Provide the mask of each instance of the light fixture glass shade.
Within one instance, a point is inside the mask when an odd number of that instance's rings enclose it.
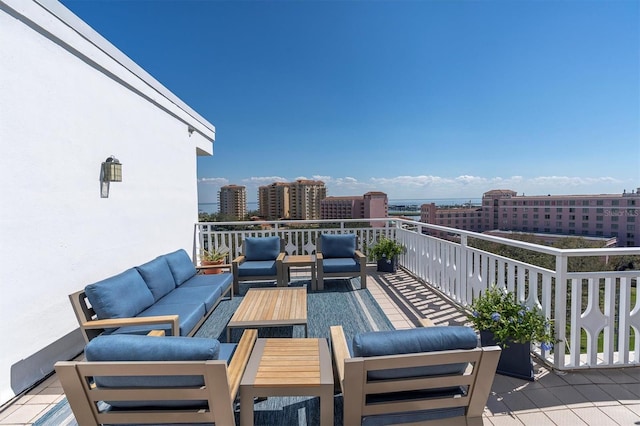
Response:
[[[122,164],[114,162],[104,162],[104,177],[105,181],[112,182],[122,182]]]
[[[116,157],[110,155],[102,164],[103,171],[102,178],[104,182],[122,182],[122,165]]]

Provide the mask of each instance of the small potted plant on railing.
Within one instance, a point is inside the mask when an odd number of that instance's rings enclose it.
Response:
[[[224,264],[225,259],[229,253],[229,249],[216,249],[208,250],[202,249],[200,255],[201,266],[212,266]],[[204,274],[218,274],[222,272],[222,268],[206,268],[202,270]]]
[[[471,312],[468,317],[480,334],[482,346],[498,345],[503,348],[497,370],[498,373],[532,381],[534,380],[530,350],[532,344],[540,344],[543,350],[548,351],[552,349],[552,338],[550,322],[539,308],[530,308],[518,302],[514,294],[495,287],[482,292],[481,296],[474,300],[471,306]]]
[[[403,254],[406,250],[405,246],[394,240],[383,236],[379,238],[377,242],[369,248],[369,255],[371,259],[377,262],[377,271],[382,272],[396,272],[397,268],[397,259],[398,255]]]

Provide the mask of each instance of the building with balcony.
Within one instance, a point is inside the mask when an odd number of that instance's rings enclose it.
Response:
[[[291,183],[290,190],[290,218],[301,220],[315,220],[320,218],[321,212],[321,202],[327,195],[327,191],[324,182],[311,180],[298,180]]]
[[[360,196],[331,196],[327,197],[321,201],[321,219],[352,219],[375,218],[381,218],[388,217],[388,201],[387,194],[377,191],[373,191]],[[376,224],[380,226],[381,222]]]
[[[513,190],[492,190],[483,194],[482,207],[458,209],[436,208],[434,203],[421,206],[421,222],[429,223],[477,232],[496,230],[548,234],[603,238],[616,238],[619,246],[640,247],[640,188],[632,191],[618,194],[570,195],[539,195],[533,196],[519,195]]]
[[[219,210],[221,214],[230,216],[239,220],[243,220],[247,214],[246,187],[238,185],[227,185],[220,188],[219,195]]]
[[[265,218],[270,219],[280,218],[285,219],[308,220],[320,219],[321,215],[321,202],[326,196],[326,187],[323,181],[305,180],[301,179],[294,182],[276,182],[259,188],[258,195],[260,215]]]
[[[281,219],[290,218],[290,183],[284,182],[275,182],[269,185],[259,187],[258,192],[259,213],[261,217],[268,219]]]

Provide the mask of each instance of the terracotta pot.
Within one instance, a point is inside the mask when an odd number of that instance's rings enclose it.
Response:
[[[219,274],[223,272],[223,268],[212,268],[210,269],[204,269],[203,272],[205,274]],[[224,260],[214,261],[210,261],[202,260],[201,263],[203,266],[216,265],[220,265],[224,263]]]

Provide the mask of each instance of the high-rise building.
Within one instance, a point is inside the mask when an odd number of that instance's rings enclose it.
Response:
[[[258,193],[259,207],[259,211],[261,216],[267,219],[287,219],[310,220],[320,219],[320,203],[326,196],[326,188],[324,182],[311,180],[301,180],[293,182],[275,182],[269,185],[259,187]]]
[[[388,201],[387,194],[381,192],[373,191],[367,193],[362,196],[333,196],[327,197],[321,201],[321,219],[349,219],[372,218],[380,218],[388,216]],[[377,222],[373,226],[384,226],[384,223]]]
[[[513,190],[492,190],[483,194],[481,207],[458,209],[436,209],[434,204],[425,204],[421,206],[421,222],[480,232],[495,230],[608,238],[615,237],[619,246],[640,246],[640,187],[636,190],[619,194],[571,195],[543,195],[531,196],[519,195]]]
[[[290,183],[284,182],[275,182],[269,185],[259,187],[258,190],[259,213],[263,218],[271,220],[282,219],[286,219],[290,218]]]
[[[307,180],[300,179],[290,184],[290,216],[292,219],[307,220],[313,220],[320,219],[321,201],[327,196],[325,183],[321,181]]]
[[[246,206],[246,190],[245,186],[233,185],[228,185],[220,188],[219,195],[219,210],[221,214],[227,215],[235,218],[239,220],[244,220],[247,213]]]

